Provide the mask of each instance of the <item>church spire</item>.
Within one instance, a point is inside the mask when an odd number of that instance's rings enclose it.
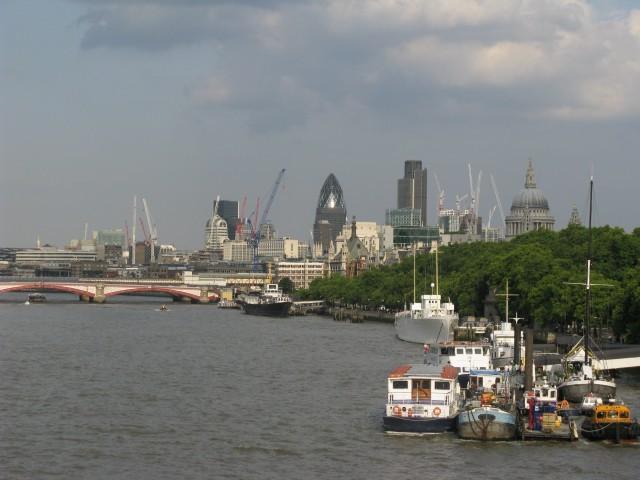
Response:
[[[571,213],[568,225],[582,225],[581,219],[578,210],[576,206],[574,205]]]
[[[527,171],[526,175],[525,188],[536,188],[535,173],[532,165],[532,161],[530,157]]]

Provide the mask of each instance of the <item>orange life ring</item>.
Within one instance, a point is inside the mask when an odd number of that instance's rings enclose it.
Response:
[[[401,410],[400,407],[396,405],[396,406],[393,407],[393,415],[398,416],[402,415],[401,414]]]
[[[413,410],[410,406],[407,411],[407,415],[410,417],[412,417],[413,413]]]
[[[434,416],[439,416],[441,413],[441,409],[439,407],[435,407],[433,411]]]

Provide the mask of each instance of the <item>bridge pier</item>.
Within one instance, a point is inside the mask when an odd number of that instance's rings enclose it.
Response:
[[[91,301],[91,297],[88,295],[84,294],[79,296],[79,300],[84,302],[89,303]]]
[[[104,293],[104,284],[100,283],[97,283],[95,289],[97,290],[93,299],[93,302],[101,304],[105,302],[106,298],[105,294]]]
[[[205,304],[209,303],[208,289],[205,287],[204,287],[200,289],[200,294],[199,303],[201,304]]]

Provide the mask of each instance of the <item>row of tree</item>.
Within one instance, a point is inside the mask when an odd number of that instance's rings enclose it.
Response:
[[[517,312],[537,328],[565,330],[569,327],[580,329],[585,315],[585,286],[578,285],[586,282],[586,264],[588,245],[588,230],[580,226],[571,226],[561,231],[538,231],[522,235],[509,242],[495,243],[464,243],[441,248],[439,253],[440,293],[454,302],[461,316],[482,316],[484,307],[484,301],[490,289],[502,294],[508,278],[511,293],[519,295],[510,299],[510,313]],[[629,234],[622,229],[607,226],[592,229],[592,283],[599,284],[592,287],[592,325],[611,328],[617,337],[636,342],[640,341],[640,227]],[[314,281],[308,289],[300,292],[302,297],[376,308],[383,306],[398,310],[414,299],[414,260],[412,255],[396,265],[374,268],[353,279],[338,276]],[[423,293],[430,293],[435,279],[435,255],[423,253],[416,256],[416,297]],[[499,303],[500,312],[504,316],[504,306]]]

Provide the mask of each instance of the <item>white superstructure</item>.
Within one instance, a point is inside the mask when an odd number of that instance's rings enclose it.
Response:
[[[410,309],[397,313],[395,319],[395,328],[397,336],[402,340],[415,343],[430,344],[435,344],[453,339],[453,330],[457,326],[459,317],[452,302],[441,302],[441,295],[421,295],[421,302],[412,303]]]

